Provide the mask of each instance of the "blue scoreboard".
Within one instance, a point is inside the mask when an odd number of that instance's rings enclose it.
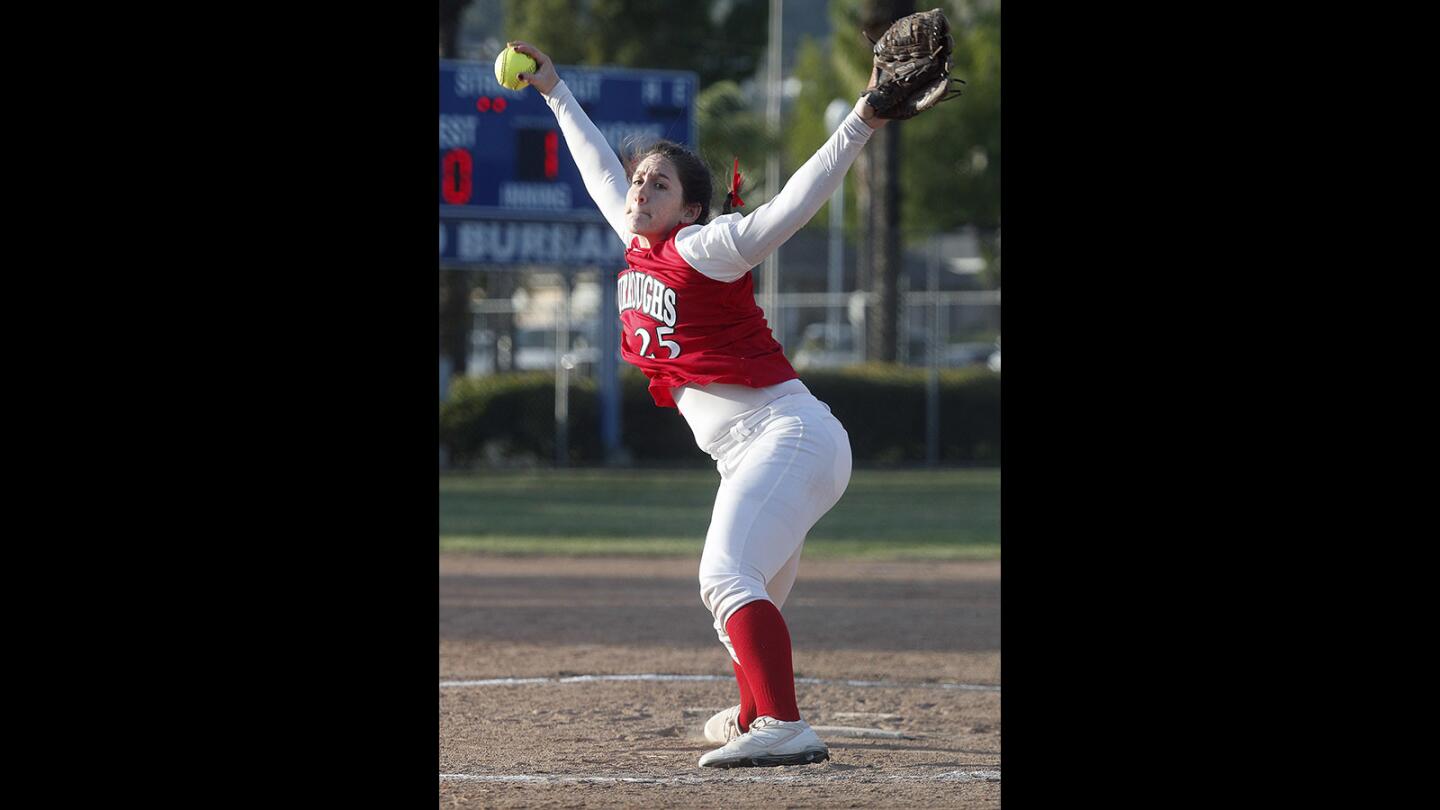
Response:
[[[439,215],[440,267],[461,269],[526,264],[582,266],[622,264],[623,247],[590,198],[551,111],[534,87],[512,92],[496,83],[492,64],[441,59],[439,110]],[[695,112],[698,78],[693,72],[557,66],[561,78],[617,154],[632,145],[662,138],[695,147]]]

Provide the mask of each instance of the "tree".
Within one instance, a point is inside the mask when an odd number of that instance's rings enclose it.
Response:
[[[729,0],[702,4],[698,10],[680,9],[670,0],[506,0],[506,36],[533,43],[560,64],[613,65],[657,69],[694,70],[699,76],[702,89],[722,80],[739,81],[753,75],[766,43],[766,28],[754,22],[764,19],[769,0]]]
[[[899,127],[906,157],[901,166],[901,181],[904,191],[902,222],[907,235],[921,237],[970,224],[987,231],[999,227],[1001,151],[1000,112],[1000,24],[998,3],[978,3],[953,0],[945,5],[955,41],[953,77],[966,80],[962,97],[942,104]]]
[[[588,21],[587,0],[505,0],[505,31],[507,40],[522,40],[532,44],[550,56],[558,64],[576,64],[585,62],[589,40],[596,36]]]

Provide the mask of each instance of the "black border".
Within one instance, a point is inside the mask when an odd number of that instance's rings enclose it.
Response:
[[[208,532],[191,540],[185,562],[216,585],[199,614],[225,631],[197,631],[207,680],[183,704],[209,707],[226,717],[204,757],[228,776],[284,781],[284,796],[328,804],[414,805],[435,800],[439,758],[435,691],[438,681],[436,455],[436,230],[434,158],[437,36],[431,8],[286,8],[268,16],[213,15],[206,23],[204,67],[175,71],[195,109],[177,118],[178,140],[197,139],[202,168],[218,193],[175,214],[195,222],[167,242],[177,254],[204,258],[189,265],[179,305],[195,311],[174,336],[186,382],[178,411],[194,407],[206,416],[183,431],[199,468],[191,473],[203,495],[186,500]],[[214,796],[213,770],[198,786]]]

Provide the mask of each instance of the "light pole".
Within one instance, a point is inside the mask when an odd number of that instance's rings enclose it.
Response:
[[[843,291],[843,234],[844,212],[844,180],[832,195],[830,202],[829,237],[829,258],[827,291],[831,297],[827,310],[826,344],[831,351],[838,351],[840,324],[839,294]],[[827,107],[825,114],[827,128],[832,134],[838,129],[853,106],[842,99],[834,99]]]
[[[780,130],[783,61],[782,63],[782,20],[783,0],[769,0],[769,34],[767,68],[766,122],[769,132],[778,137]],[[775,250],[765,259],[762,266],[761,291],[761,306],[771,327],[774,338],[783,344],[784,336],[777,303],[779,264],[779,251]],[[779,190],[780,180],[780,162],[778,150],[772,149],[767,157],[766,170],[767,199],[773,199]]]

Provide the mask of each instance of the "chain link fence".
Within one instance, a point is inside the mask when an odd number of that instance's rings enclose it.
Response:
[[[575,275],[572,284],[557,274],[534,278],[513,297],[499,300],[478,298],[471,302],[470,349],[466,373],[473,376],[519,371],[567,369],[582,378],[595,375],[602,349],[600,299],[596,274]],[[902,291],[897,325],[896,362],[903,365],[948,367],[985,366],[1000,371],[1001,294],[999,290],[928,291]],[[776,338],[797,370],[840,368],[866,362],[868,295],[859,291],[846,293],[781,293],[776,296],[775,314],[766,313]]]

